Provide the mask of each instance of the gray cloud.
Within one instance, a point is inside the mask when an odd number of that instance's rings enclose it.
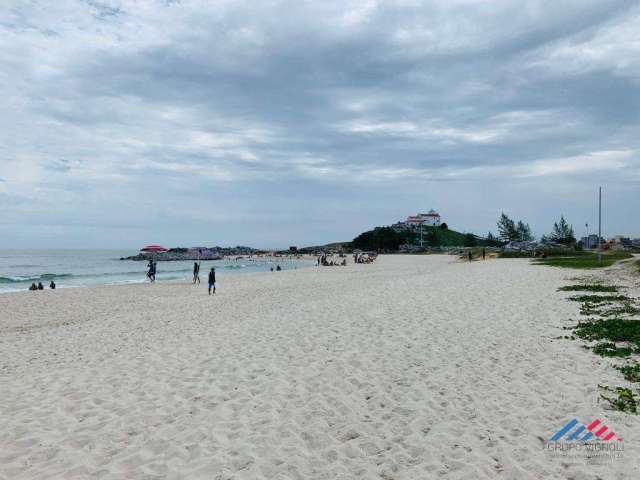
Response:
[[[10,4],[0,24],[0,79],[5,96],[0,128],[0,192],[7,207],[5,244],[18,243],[53,220],[61,226],[50,242],[132,246],[149,241],[191,243],[247,243],[270,246],[348,239],[367,227],[391,222],[416,210],[437,207],[454,228],[484,232],[492,228],[501,209],[529,220],[540,235],[562,210],[577,226],[594,218],[594,192],[601,181],[609,193],[608,228],[611,233],[640,234],[640,225],[628,223],[640,184],[638,148],[640,49],[640,8],[627,1],[557,1],[551,11],[543,1],[507,2],[489,6],[461,0],[449,2],[247,2],[65,1]],[[80,226],[100,222],[105,226],[82,233]]]

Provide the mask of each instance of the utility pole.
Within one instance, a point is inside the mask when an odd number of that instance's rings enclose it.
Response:
[[[420,248],[423,248],[423,225],[421,222],[420,227]]]
[[[598,263],[602,265],[602,252],[601,225],[602,203],[602,188],[600,185],[599,190],[599,206],[598,229]]]

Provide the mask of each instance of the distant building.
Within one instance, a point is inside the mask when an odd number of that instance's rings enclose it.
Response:
[[[631,239],[621,235],[617,235],[612,239],[610,241],[611,248],[617,250],[625,250],[633,248],[633,243]]]
[[[598,235],[594,234],[592,234],[587,237],[587,236],[581,238],[580,242],[583,248],[588,249],[592,249],[597,248],[598,242]]]
[[[441,218],[439,214],[435,211],[432,208],[428,213],[424,214],[419,214],[418,217],[423,223],[422,224],[426,226],[440,226],[441,222]]]
[[[424,222],[420,216],[408,216],[405,222],[409,227],[416,227],[420,226],[424,224]]]
[[[421,226],[440,226],[442,222],[440,215],[433,209],[426,213],[422,213],[415,215],[408,216],[406,220],[395,223],[391,226],[395,231],[399,231],[409,229],[414,229]]]

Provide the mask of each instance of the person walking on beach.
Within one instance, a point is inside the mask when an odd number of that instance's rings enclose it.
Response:
[[[208,287],[209,295],[211,295],[213,289],[213,291],[214,295],[216,291],[216,287],[215,284],[216,282],[215,269],[216,268],[212,267],[210,273],[209,271],[208,280]]]
[[[482,259],[485,260],[486,252],[485,248],[483,246],[482,253]]]
[[[200,265],[198,262],[194,262],[193,275],[193,284],[197,284],[196,283],[200,284],[200,279],[199,275]]]
[[[149,270],[148,271],[147,276],[150,280],[151,283],[155,282],[156,276],[156,263],[154,260],[150,260],[148,266]]]
[[[473,258],[473,256],[471,250],[469,250],[468,253],[468,258],[469,262],[471,262]]]

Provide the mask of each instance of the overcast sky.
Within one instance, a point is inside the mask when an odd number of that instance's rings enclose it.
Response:
[[[492,230],[501,211],[529,222],[536,236],[547,233],[562,212],[580,235],[597,225],[597,187],[604,186],[604,233],[640,236],[640,7],[637,1],[584,0],[568,1],[295,1],[3,0],[0,13],[0,247],[138,247],[149,242],[173,246],[246,244],[266,248],[347,240],[376,225],[387,225],[412,214],[435,208],[452,229],[483,234]]]

